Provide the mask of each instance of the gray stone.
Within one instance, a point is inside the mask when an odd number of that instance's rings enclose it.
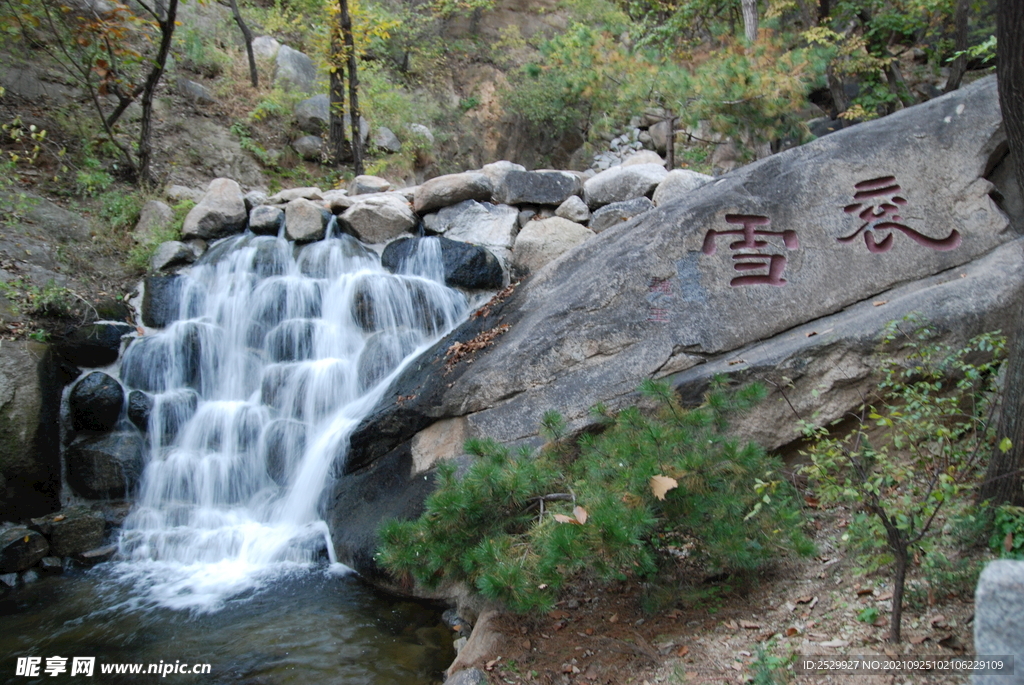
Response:
[[[415,123],[406,126],[407,130],[415,137],[421,138],[431,145],[433,145],[435,141],[434,137],[429,128],[421,124]]]
[[[314,64],[308,56],[285,45],[281,45],[276,55],[274,75],[274,84],[289,92],[296,91],[310,93],[314,92],[316,88],[317,72]]]
[[[199,105],[209,105],[216,104],[217,101],[210,90],[201,84],[181,77],[177,79],[177,91],[190,102]]]
[[[205,192],[201,190],[187,187],[182,185],[173,184],[167,186],[164,191],[165,198],[171,202],[176,204],[183,201],[190,201],[197,204],[203,199]],[[146,210],[144,205],[143,211]]]
[[[391,189],[391,183],[385,179],[377,176],[367,175],[355,176],[350,186],[350,193],[354,196],[366,194],[381,193],[385,192]]]
[[[273,205],[278,205],[285,204],[299,198],[315,201],[323,200],[323,191],[318,187],[301,187],[282,190],[269,197],[266,201],[266,204]]]
[[[67,482],[78,495],[91,499],[115,499],[125,497],[137,482],[143,466],[143,439],[133,428],[133,432],[118,432],[80,438],[69,445],[66,452]]]
[[[638,164],[638,165],[614,167],[598,174],[584,183],[584,198],[587,204],[592,210],[610,203],[623,201],[650,195],[668,173],[664,167],[656,164]]]
[[[648,130],[652,143],[656,152],[660,154],[666,154],[668,147],[668,142],[671,131],[670,122],[667,120],[662,120],[650,126]]]
[[[81,379],[74,385],[69,396],[69,405],[73,428],[78,431],[84,430],[103,431],[111,430],[117,422],[124,402],[124,391],[117,380],[105,373],[95,370]]]
[[[401,151],[401,142],[395,133],[390,129],[383,126],[379,126],[373,136],[373,143],[377,149],[386,153],[396,153]]]
[[[318,161],[322,159],[323,141],[319,136],[311,135],[307,135],[296,139],[292,144],[293,149],[304,159],[308,161]]]
[[[641,150],[628,155],[622,161],[622,166],[631,166],[641,164],[651,164],[664,165],[665,161],[655,152],[647,150]]]
[[[112,544],[93,549],[79,554],[76,558],[79,562],[85,565],[90,566],[105,562],[111,560],[116,554],[118,550],[118,545]]]
[[[484,685],[489,682],[485,673],[477,668],[468,668],[452,673],[446,681],[446,685]],[[465,638],[459,638],[463,641],[463,647],[468,640]]]
[[[252,45],[254,56],[259,59],[271,60],[276,58],[281,45],[277,40],[269,36],[260,36],[253,39]]]
[[[467,200],[458,204],[443,208],[437,213],[432,229],[435,233],[441,233],[450,239],[485,246],[506,252],[512,248],[518,229],[517,221],[518,213],[515,208],[504,205],[495,205],[488,202],[481,203],[474,200]]]
[[[250,213],[249,218],[249,226],[253,233],[260,235],[277,235],[284,221],[284,211],[277,207],[266,205],[262,205],[254,208]]]
[[[179,276],[153,276],[145,278],[142,308],[142,321],[145,326],[162,328],[179,319],[179,313],[181,282]]]
[[[167,241],[160,244],[150,260],[150,269],[156,272],[169,270],[192,263],[196,259],[196,255],[190,246],[178,241]]]
[[[244,230],[247,220],[247,214],[240,187],[236,181],[226,178],[219,178],[212,181],[202,201],[190,210],[184,221],[182,232],[183,239],[199,238],[210,240],[234,234]]]
[[[574,195],[563,202],[555,211],[556,216],[578,223],[582,224],[590,220],[591,213],[585,202],[578,196]]]
[[[495,189],[494,198],[497,202],[510,205],[529,204],[558,206],[571,196],[581,194],[583,184],[579,177],[571,172],[561,171],[519,171],[511,170],[505,174],[503,184]]]
[[[310,134],[319,135],[326,131],[330,123],[330,104],[329,97],[325,94],[319,94],[301,101],[294,107],[294,115],[299,129]]]
[[[369,141],[370,131],[370,125],[366,118],[361,116],[359,122],[359,129],[364,145],[367,145]],[[351,122],[351,115],[347,113],[343,117],[343,124],[347,136],[351,136],[352,123]]]
[[[329,213],[318,204],[303,198],[298,198],[288,203],[285,207],[285,232],[288,239],[299,243],[320,240],[324,238],[329,217]]]
[[[64,571],[62,559],[60,557],[50,556],[45,556],[40,561],[38,567],[41,572],[48,574],[60,574]]]
[[[526,275],[537,271],[547,264],[571,249],[593,237],[595,233],[586,227],[571,221],[558,217],[529,222],[519,233],[514,244],[512,268],[519,275]]]
[[[655,189],[652,200],[658,206],[682,197],[715,179],[713,177],[686,169],[674,169],[668,173]]]
[[[72,556],[96,547],[102,544],[106,525],[103,515],[85,506],[79,505],[67,507],[53,514],[31,520],[31,528],[39,532],[49,540],[50,548],[49,553],[58,557]]]
[[[976,654],[981,658],[991,659],[996,656],[1012,656],[1014,663],[1014,675],[972,674],[972,684],[977,685],[1024,685],[1024,561],[997,560],[988,563],[980,576],[975,596],[974,642]]]
[[[144,205],[140,213],[140,217],[132,233],[133,239],[138,243],[147,243],[152,241],[174,221],[174,211],[166,204],[157,200],[151,200]]]
[[[365,243],[384,243],[410,231],[417,226],[418,220],[402,195],[391,193],[369,196],[364,200],[358,202],[342,213],[339,218],[339,223],[344,230]]]
[[[0,532],[0,574],[7,574],[16,573],[29,569],[46,556],[49,550],[49,542],[38,532],[25,527],[18,526]]]
[[[251,212],[254,208],[268,203],[268,195],[262,190],[252,190],[243,195],[243,201],[247,210]]]
[[[599,233],[611,227],[640,215],[652,209],[655,205],[647,197],[641,197],[636,199],[613,203],[600,208],[594,212],[590,220],[589,226],[594,232]]]
[[[517,217],[517,223],[520,229],[526,226],[528,222],[534,219],[538,214],[536,210],[532,208],[526,208],[519,211]]]
[[[504,160],[495,162],[484,165],[481,169],[480,172],[488,176],[492,183],[493,188],[498,189],[502,187],[504,183],[505,177],[510,171],[527,171],[523,165]]]
[[[330,206],[333,202],[339,198],[346,197],[348,196],[348,189],[338,189],[336,188],[322,193],[322,200],[325,204],[325,206]]]
[[[490,200],[492,192],[491,180],[484,174],[477,172],[465,172],[437,177],[424,183],[417,188],[413,205],[416,213],[421,214],[437,208],[453,205],[466,200]]]

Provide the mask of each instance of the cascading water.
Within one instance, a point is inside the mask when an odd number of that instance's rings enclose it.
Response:
[[[327,483],[344,463],[350,432],[373,407],[398,368],[461,321],[468,306],[463,294],[444,286],[439,241],[424,238],[396,276],[383,269],[376,254],[351,237],[337,234],[333,220],[326,239],[300,248],[280,237],[258,237],[249,233],[215,244],[181,281],[179,319],[162,331],[141,337],[128,348],[120,368],[123,384],[153,396],[148,422],[149,450],[138,499],[122,531],[118,575],[136,583],[159,606],[207,611],[219,607],[226,598],[253,587],[275,572],[312,562],[325,551],[334,562],[328,531],[317,510]]]

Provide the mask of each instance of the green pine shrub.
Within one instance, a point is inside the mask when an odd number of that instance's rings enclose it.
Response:
[[[718,379],[701,408],[685,410],[667,384],[646,381],[639,391],[657,405],[652,413],[633,407],[614,415],[598,407],[603,431],[586,434],[574,444],[565,438],[566,422],[554,411],[545,415],[541,430],[551,441],[535,455],[527,447],[514,452],[490,440],[470,440],[465,449],[477,458],[462,475],[453,463],[439,465],[436,490],[427,500],[425,513],[416,521],[390,521],[381,528],[378,561],[393,574],[433,587],[446,582],[466,582],[489,599],[501,601],[514,611],[545,610],[552,606],[561,587],[583,575],[602,581],[655,577],[665,566],[676,563],[667,548],[682,538],[690,541],[691,552],[710,573],[758,570],[787,549],[810,554],[813,546],[800,530],[800,512],[792,488],[780,473],[781,463],[752,443],[742,444],[724,433],[728,413],[749,407],[765,393],[758,384],[727,392]]]

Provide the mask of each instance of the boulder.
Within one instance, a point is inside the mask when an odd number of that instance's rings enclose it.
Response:
[[[131,390],[128,394],[128,405],[127,414],[130,421],[143,432],[148,431],[148,424],[153,406],[153,397],[148,393],[141,390]]]
[[[185,99],[194,104],[199,105],[209,105],[216,104],[217,101],[210,90],[201,84],[179,76],[177,80],[177,90]]]
[[[558,206],[572,196],[581,194],[583,187],[582,181],[576,174],[565,171],[523,171],[511,170],[505,173],[502,185],[494,189],[494,201],[509,205],[532,204]]]
[[[399,374],[374,411],[353,431],[348,464],[364,469],[436,421],[465,417],[468,437],[490,437],[506,444],[535,440],[542,413],[557,406],[573,431],[590,424],[589,408],[602,401],[613,410],[637,402],[636,387],[645,378],[665,378],[691,401],[699,399],[714,373],[769,380],[772,392],[740,430],[771,449],[799,438],[791,407],[826,424],[850,410],[877,381],[870,374],[879,362],[865,352],[877,348],[876,334],[887,322],[918,310],[954,343],[1003,326],[1024,282],[1024,248],[991,194],[994,186],[983,176],[1005,157],[995,80],[989,77],[945,96],[755,162],[627,223],[611,228],[548,265],[487,315],[470,319]],[[446,370],[445,350],[500,325],[510,327],[467,363]],[[859,216],[875,204],[885,220],[866,224]],[[744,264],[733,258],[746,242]],[[397,397],[415,396],[397,407]]]
[[[665,161],[656,152],[648,150],[640,150],[625,157],[622,162],[621,166],[630,166],[642,164],[655,164],[664,166]]]
[[[988,563],[980,576],[975,595],[974,644],[976,653],[992,660],[997,656],[1012,656],[1016,675],[990,673],[974,673],[971,678],[974,685],[1018,685],[1024,681],[1024,674],[1019,672],[1024,662],[1024,561],[1014,560],[996,560]]]
[[[612,203],[596,210],[591,217],[589,226],[595,233],[599,233],[613,226],[635,217],[653,209],[654,205],[652,201],[645,197],[640,197],[632,200]]]
[[[599,173],[584,183],[584,198],[587,204],[592,210],[608,204],[650,195],[668,173],[663,166],[655,164],[640,164],[629,166],[618,166]]]
[[[247,214],[241,190],[237,182],[227,178],[219,178],[213,180],[201,202],[191,209],[185,218],[182,230],[183,239],[199,238],[209,240],[228,236],[243,231],[247,221]]]
[[[349,190],[352,196],[356,196],[365,194],[382,193],[391,189],[391,183],[385,179],[377,176],[367,175],[362,175],[354,177]]]
[[[485,246],[506,252],[511,249],[518,229],[517,221],[518,213],[515,208],[504,205],[494,205],[488,202],[478,202],[474,200],[467,200],[457,204],[442,208],[433,219],[431,228],[434,232],[443,234],[450,239]]]
[[[144,205],[140,213],[140,217],[132,233],[133,239],[138,243],[147,243],[151,242],[171,225],[174,219],[174,211],[166,204],[157,200],[151,200]],[[185,188],[182,186],[172,186],[172,188]]]
[[[316,68],[312,60],[306,55],[285,45],[281,45],[278,50],[276,56],[274,74],[274,84],[287,92],[301,92],[312,93],[316,90],[317,73]]]
[[[387,193],[371,196],[355,204],[341,214],[338,222],[343,229],[366,244],[384,243],[412,230],[418,225],[417,218],[403,197],[397,194]]]
[[[178,241],[167,241],[160,244],[150,259],[150,269],[156,272],[169,270],[192,263],[196,258],[196,254],[190,246]]]
[[[490,179],[484,174],[477,172],[465,172],[437,177],[424,183],[417,188],[413,205],[416,213],[421,214],[437,208],[453,205],[466,200],[489,200],[492,193],[492,187]]]
[[[672,130],[669,120],[665,119],[652,124],[648,129],[648,132],[655,150],[659,155],[666,154],[668,149],[668,141]]]
[[[305,160],[310,161],[320,161],[323,149],[323,141],[319,136],[311,135],[305,135],[293,141],[292,146],[296,153]]]
[[[0,574],[17,573],[29,569],[46,556],[49,550],[49,542],[38,532],[22,526],[17,526],[0,532]]]
[[[181,281],[179,275],[169,276],[149,276],[144,281],[144,291],[142,305],[142,321],[145,326],[162,328],[178,320],[181,295]]]
[[[109,561],[115,556],[118,551],[118,544],[110,544],[81,553],[76,556],[76,560],[80,563],[86,566],[91,566]]]
[[[485,685],[489,682],[485,672],[475,668],[465,668],[451,673],[445,681],[446,685]]]
[[[267,205],[262,205],[254,208],[250,213],[249,218],[249,227],[252,232],[258,235],[272,235],[276,236],[284,222],[285,216],[284,211],[278,207]]]
[[[433,145],[435,141],[432,133],[429,128],[421,124],[413,123],[406,126],[407,130],[412,134],[414,138],[419,138],[432,145]]]
[[[715,179],[713,177],[686,169],[674,169],[667,174],[654,191],[653,198],[654,204],[659,206],[666,203],[680,198]]]
[[[49,554],[59,557],[72,556],[99,546],[103,541],[106,524],[104,516],[88,507],[78,505],[64,508],[58,512],[42,517],[30,519],[31,528],[39,532],[49,540]]]
[[[85,367],[102,367],[114,363],[119,355],[122,337],[135,331],[135,327],[127,323],[100,322],[78,327],[60,347],[60,355],[70,363]]]
[[[190,201],[194,203],[199,203],[203,199],[205,192],[201,190],[187,187],[181,185],[173,184],[166,187],[164,191],[165,198],[171,202],[176,204],[185,201]],[[142,210],[145,212],[145,205]]]
[[[277,40],[269,36],[260,36],[253,39],[252,44],[253,53],[256,58],[270,60],[275,59],[280,49],[281,45]]]
[[[143,432],[149,432],[152,415],[155,407],[159,415],[158,422],[162,441],[165,445],[172,440],[184,424],[194,415],[198,405],[198,394],[192,389],[180,389],[163,393],[156,397],[140,390],[133,390],[128,393],[128,419]]]
[[[330,102],[327,94],[319,94],[298,103],[294,109],[294,115],[296,119],[296,124],[299,129],[310,134],[319,135],[326,131],[330,123]]]
[[[94,371],[81,379],[74,385],[69,396],[69,406],[74,430],[110,431],[117,422],[124,403],[124,390],[116,379],[102,372]]]
[[[529,222],[519,233],[514,244],[512,267],[516,274],[523,275],[535,272],[567,251],[593,237],[595,233],[586,227],[560,217],[553,217],[548,219]]]
[[[299,243],[316,241],[324,238],[330,214],[318,204],[302,198],[298,198],[288,203],[285,207],[285,232],[288,239]]]
[[[504,276],[501,264],[494,255],[482,247],[452,240],[442,237],[412,238],[396,240],[388,244],[381,257],[382,265],[393,273],[398,271],[403,261],[414,252],[419,240],[438,240],[440,245],[446,286],[470,289],[497,289],[502,287]]]
[[[263,205],[268,204],[268,196],[264,191],[256,189],[248,192],[243,196],[243,201],[247,210],[251,213],[254,208]]]
[[[266,204],[271,205],[282,205],[297,199],[302,198],[313,201],[320,201],[324,199],[324,191],[317,187],[301,187],[282,190],[267,198]]]
[[[574,195],[562,203],[555,211],[556,216],[578,223],[582,224],[590,220],[591,213],[585,202],[578,196]]]
[[[90,436],[77,439],[68,446],[65,457],[67,469],[67,482],[78,495],[91,499],[115,499],[125,497],[135,485],[143,468],[143,440],[139,433],[133,431],[111,433],[98,436]]]
[[[491,163],[485,165],[481,168],[480,172],[486,175],[491,180],[493,189],[498,189],[503,186],[506,175],[511,171],[527,171],[523,165],[504,160]]]
[[[401,142],[392,130],[383,126],[379,126],[376,130],[373,136],[372,142],[377,149],[386,153],[396,153],[401,151]]]

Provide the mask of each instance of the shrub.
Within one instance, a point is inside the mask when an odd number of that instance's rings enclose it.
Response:
[[[743,445],[723,433],[728,412],[749,406],[764,395],[759,385],[727,393],[718,381],[701,408],[686,411],[666,384],[645,381],[639,391],[658,405],[651,414],[632,407],[614,416],[599,408],[603,432],[584,435],[575,446],[565,439],[565,421],[553,411],[545,416],[541,430],[552,440],[535,456],[527,447],[514,453],[490,440],[469,440],[465,449],[477,458],[461,476],[451,463],[438,467],[437,490],[428,498],[425,513],[416,521],[390,521],[381,530],[380,564],[398,575],[411,577],[429,587],[452,581],[467,582],[489,599],[501,601],[517,612],[550,608],[560,588],[578,576],[588,575],[602,581],[652,576],[675,559],[669,548],[684,538],[709,572],[752,571],[767,564],[786,548],[810,553],[812,546],[800,531],[798,510],[789,484],[780,475],[780,463],[754,444]]]

